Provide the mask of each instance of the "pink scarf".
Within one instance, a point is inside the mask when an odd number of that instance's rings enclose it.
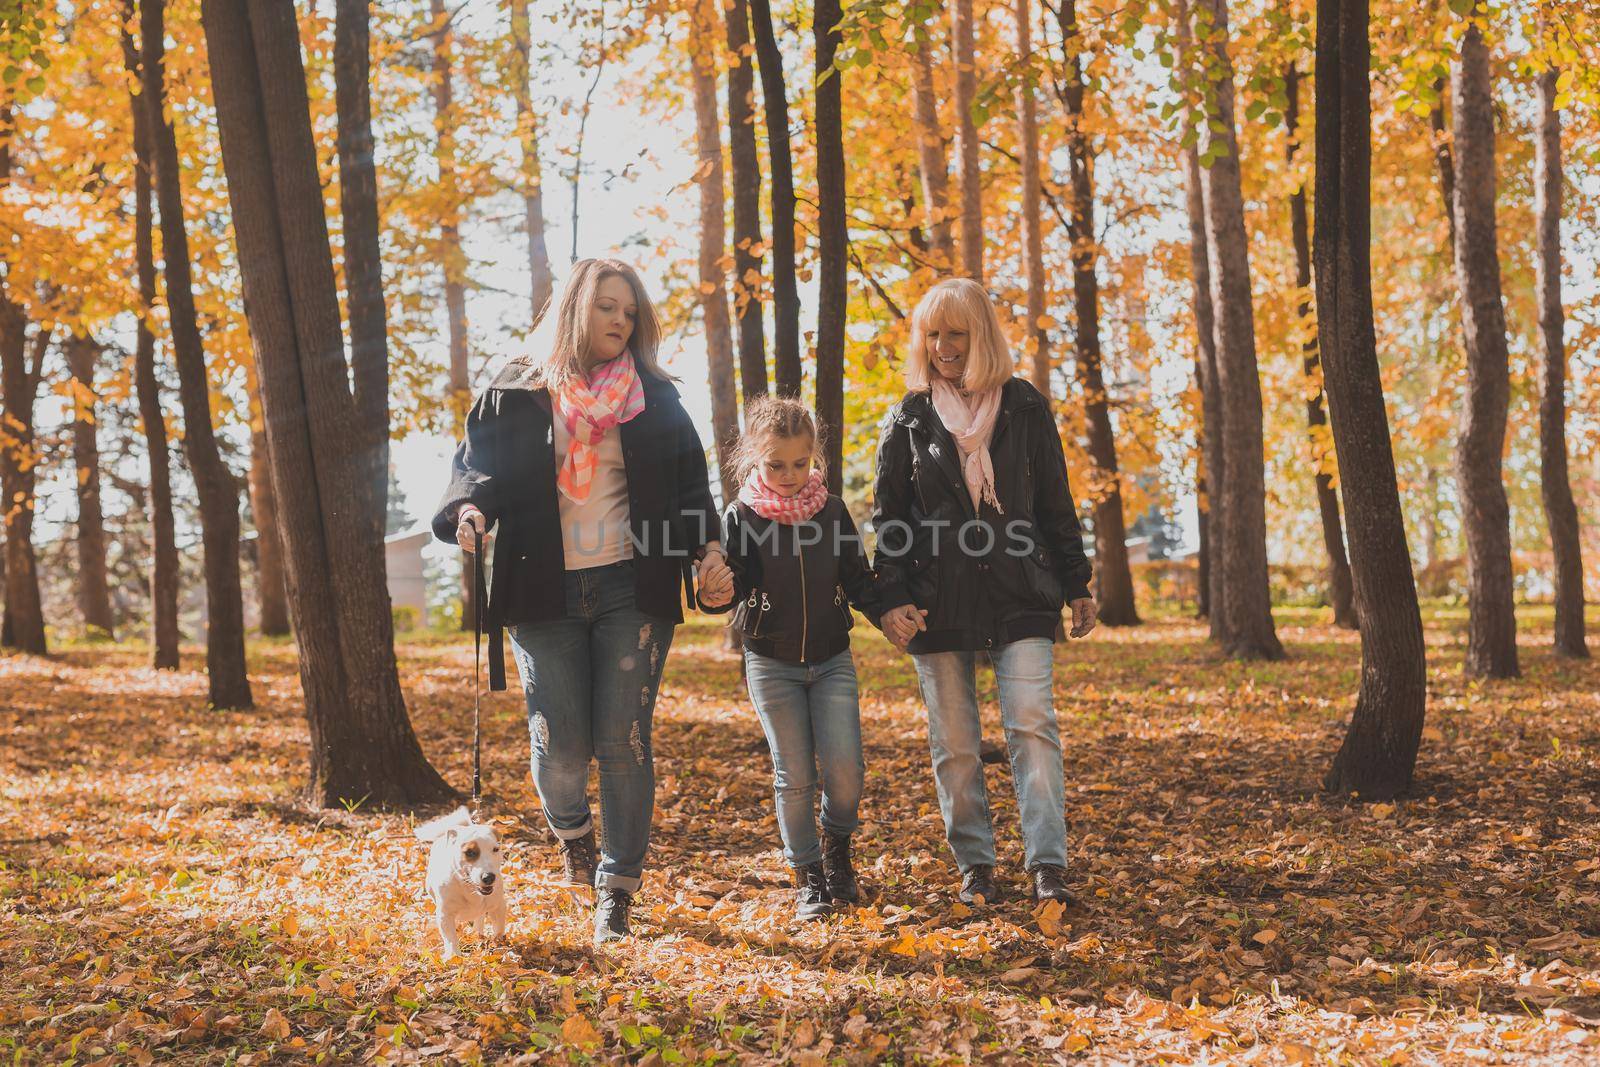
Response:
[[[963,476],[971,497],[975,511],[980,507],[980,501],[987,501],[998,513],[1004,513],[995,491],[990,446],[1000,402],[1001,390],[997,388],[965,398],[955,386],[939,377],[931,383],[931,400],[938,416],[955,440],[962,457]]]
[[[645,407],[643,387],[630,352],[625,350],[621,355],[601,364],[590,373],[587,380],[576,380],[553,397],[554,408],[563,420],[570,437],[568,453],[557,478],[558,487],[570,500],[581,504],[588,499],[598,461],[598,445],[608,430],[637,416]]]
[[[828,501],[828,490],[820,472],[813,470],[804,486],[793,496],[784,497],[766,485],[758,470],[751,470],[739,491],[738,500],[764,518],[786,524],[794,524],[812,519]]]

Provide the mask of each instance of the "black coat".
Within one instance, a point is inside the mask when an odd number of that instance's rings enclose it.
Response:
[[[489,525],[500,524],[492,554],[491,583],[486,607],[491,689],[505,689],[503,627],[566,617],[563,541],[558,500],[551,399],[546,388],[534,386],[528,364],[513,360],[480,395],[467,417],[466,436],[455,452],[451,479],[431,525],[437,539],[454,545],[459,509],[469,501],[483,512]],[[677,623],[683,620],[680,586],[693,602],[692,564],[699,550],[718,537],[716,511],[709,489],[705,456],[698,434],[670,382],[641,372],[646,408],[619,428],[628,486],[629,522],[633,536],[636,606],[641,612]]]
[[[723,515],[722,544],[734,577],[734,600],[716,609],[700,604],[703,611],[719,613],[733,612],[732,624],[748,650],[791,663],[819,663],[849,648],[849,631],[853,626],[852,606],[876,623],[882,611],[910,601],[883,603],[854,522],[841,498],[831,495],[811,521],[786,525],[760,516],[742,502],[728,506]]]
[[[989,649],[1029,637],[1054,637],[1064,603],[1087,596],[1091,570],[1067,479],[1064,455],[1052,413],[1041,394],[1027,381],[1012,377],[1004,386],[990,449],[1001,515],[985,502],[975,511],[963,477],[958,446],[939,418],[927,393],[908,393],[883,419],[878,450],[873,524],[877,534],[875,564],[886,603],[903,598],[928,611],[926,632],[919,632],[908,645],[911,653]]]

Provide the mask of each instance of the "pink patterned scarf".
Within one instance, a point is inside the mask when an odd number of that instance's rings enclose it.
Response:
[[[1001,388],[995,388],[982,393],[964,397],[955,386],[941,378],[935,378],[931,385],[931,399],[938,416],[955,440],[962,457],[963,476],[975,509],[979,509],[980,501],[987,501],[998,513],[1004,513],[995,491],[990,445],[1000,404]]]
[[[811,520],[829,499],[826,484],[818,470],[813,470],[804,486],[794,496],[784,497],[766,485],[758,470],[751,470],[739,491],[738,500],[764,518],[786,524],[793,524]]]
[[[589,495],[598,461],[598,445],[608,430],[637,416],[645,407],[643,387],[630,352],[625,350],[621,355],[598,365],[585,380],[576,380],[553,397],[554,408],[563,420],[571,440],[566,458],[556,481],[560,491],[576,503],[584,503]]]

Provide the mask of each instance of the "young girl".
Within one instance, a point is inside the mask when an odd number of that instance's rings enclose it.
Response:
[[[704,611],[734,611],[733,624],[742,637],[749,691],[769,743],[774,769],[774,796],[786,860],[795,870],[797,920],[823,919],[834,903],[854,904],[860,897],[851,862],[851,836],[856,829],[864,776],[856,674],[848,645],[852,605],[872,620],[904,601],[881,603],[856,528],[842,500],[828,493],[822,474],[816,429],[810,412],[797,400],[765,397],[749,406],[745,431],[735,451],[734,468],[742,482],[737,501],[724,511],[722,544],[734,579],[731,593],[712,587],[699,596]],[[818,779],[822,788],[820,841],[813,811]]]

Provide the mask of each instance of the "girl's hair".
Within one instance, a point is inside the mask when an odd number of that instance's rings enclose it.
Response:
[[[658,317],[638,275],[630,265],[612,258],[592,258],[577,261],[554,309],[554,323],[540,321],[535,349],[522,360],[533,366],[537,383],[555,392],[586,375],[593,361],[589,334],[590,314],[601,285],[611,277],[621,277],[629,283],[638,309],[628,347],[640,372],[662,380],[671,380],[656,361],[661,335]],[[550,319],[552,309],[548,304],[542,315]]]
[[[798,399],[763,395],[746,403],[745,428],[731,452],[730,464],[735,483],[742,484],[751,471],[758,467],[773,444],[777,441],[807,436],[812,444],[812,464],[814,469],[824,472],[824,459],[816,423],[810,410]]]
[[[919,301],[911,315],[911,339],[904,372],[907,387],[914,392],[928,392],[933,378],[939,373],[932,368],[926,334],[931,329],[959,328],[968,332],[970,345],[961,385],[968,392],[982,392],[1002,386],[1013,374],[1012,356],[1000,326],[992,301],[980,284],[968,278],[951,278],[934,285]]]

